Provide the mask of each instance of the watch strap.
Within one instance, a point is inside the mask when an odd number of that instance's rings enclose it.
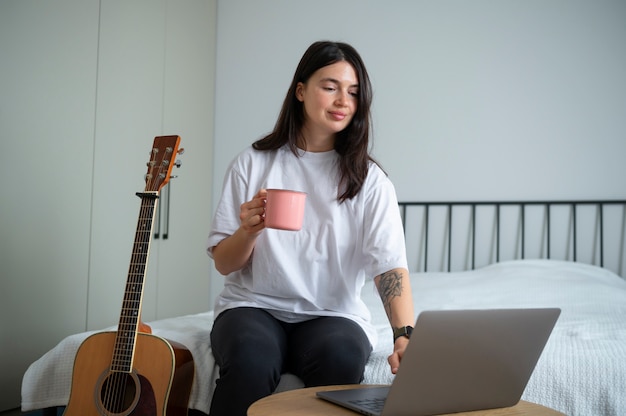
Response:
[[[411,335],[413,331],[413,327],[411,326],[405,326],[397,328],[393,328],[393,335],[394,343],[400,337],[404,336],[408,338],[410,338]]]

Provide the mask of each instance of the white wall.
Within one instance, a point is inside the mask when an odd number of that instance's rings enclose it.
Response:
[[[550,0],[396,1],[320,0],[316,2],[231,0],[218,2],[218,41],[213,193],[216,205],[227,164],[238,152],[272,128],[299,58],[310,43],[322,39],[346,41],[357,48],[366,62],[374,87],[374,154],[393,179],[400,200],[586,199],[626,197],[626,46],[626,2],[619,0]],[[212,280],[212,296],[222,287],[220,278]]]
[[[626,197],[623,181],[626,171],[626,2],[620,0],[430,1],[404,1],[320,0],[312,2],[229,0],[218,4],[218,39],[214,197],[218,196],[226,166],[235,154],[272,127],[299,58],[311,42],[320,39],[342,40],[353,44],[363,55],[374,85],[374,153],[395,182],[400,200],[417,200],[613,198]]]

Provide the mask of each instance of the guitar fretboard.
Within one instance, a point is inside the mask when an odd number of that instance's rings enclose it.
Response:
[[[111,371],[130,372],[132,369],[135,346],[140,318],[144,284],[146,273],[151,239],[158,196],[158,192],[148,192],[137,194],[142,198],[141,206],[125,291],[114,349]]]

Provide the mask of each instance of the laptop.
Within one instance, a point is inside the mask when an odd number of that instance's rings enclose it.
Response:
[[[391,385],[382,387],[367,387],[354,389],[317,392],[318,397],[369,416],[423,416],[515,406],[520,399],[561,311],[557,308],[536,309],[446,310],[422,312],[419,316],[400,367]]]

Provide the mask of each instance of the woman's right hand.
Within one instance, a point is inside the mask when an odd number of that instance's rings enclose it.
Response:
[[[264,219],[265,205],[265,201],[267,193],[265,189],[261,189],[250,201],[243,203],[240,207],[240,226],[235,233],[227,237],[218,243],[213,249],[213,256],[216,268],[221,274],[226,275],[240,269],[246,265],[251,255],[255,245],[257,237],[265,227]]]
[[[249,237],[257,237],[265,227],[264,219],[265,215],[265,207],[267,192],[265,189],[261,189],[250,201],[243,203],[240,207],[240,216],[241,227]]]

